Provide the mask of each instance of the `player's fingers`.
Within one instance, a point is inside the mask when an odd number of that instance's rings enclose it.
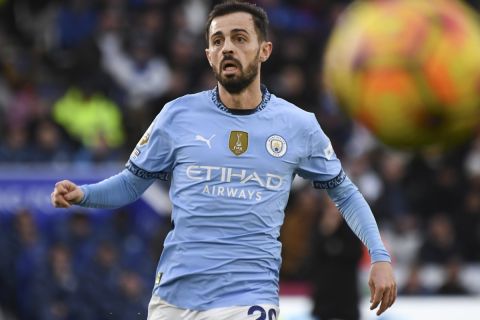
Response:
[[[375,287],[373,283],[373,281],[369,281],[368,283],[370,290],[370,303],[374,303],[373,302],[375,291]]]
[[[55,208],[69,208],[71,205],[66,201],[62,199],[55,199],[53,203]]]
[[[51,195],[51,202],[54,207],[59,208],[68,208],[71,206],[69,202],[66,200],[65,200],[63,196],[55,192],[54,191]]]
[[[390,296],[391,294],[389,289],[385,291],[381,301],[381,304],[376,314],[377,314],[377,316],[381,315],[382,313],[388,309],[390,302]]]
[[[64,194],[68,192],[66,184],[66,180],[58,182],[55,185],[55,190],[57,193]]]
[[[74,183],[68,180],[63,180],[61,181],[56,183],[55,187],[61,194],[65,194],[76,189],[77,187]]]
[[[376,308],[382,300],[384,294],[385,288],[383,287],[375,287],[375,290],[373,300],[371,305],[370,308],[372,310]]]
[[[395,283],[394,284],[391,290],[390,302],[389,307],[393,305],[396,300],[397,294],[397,287]]]
[[[64,198],[71,203],[74,203],[79,202],[82,196],[82,192],[78,189],[74,189],[74,190],[64,195]]]

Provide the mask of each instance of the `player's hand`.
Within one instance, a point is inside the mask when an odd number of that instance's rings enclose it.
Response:
[[[375,314],[380,315],[390,307],[395,302],[397,294],[397,287],[394,276],[392,267],[389,262],[377,262],[372,265],[368,284],[370,288],[371,294],[371,298],[370,300],[371,304],[370,309],[372,310],[378,307],[379,303],[381,305]]]
[[[84,195],[83,191],[77,185],[72,182],[68,180],[63,180],[55,184],[54,190],[51,194],[51,202],[54,207],[59,208],[67,208],[71,207],[71,205],[79,203],[83,199]]]

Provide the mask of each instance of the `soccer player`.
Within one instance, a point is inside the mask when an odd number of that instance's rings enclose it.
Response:
[[[326,189],[350,227],[369,249],[372,263],[369,284],[371,291],[371,309],[379,308],[376,314],[382,314],[396,299],[396,287],[389,255],[383,245],[372,212],[361,194],[344,172],[330,142],[313,115],[272,94],[260,83],[260,68],[272,53],[272,44],[267,37],[268,18],[262,9],[254,5],[234,1],[216,5],[209,15],[206,27],[206,56],[219,83],[214,89],[181,97],[166,104],[136,146],[122,172],[96,184],[78,186],[67,180],[57,182],[51,197],[54,207],[69,207],[74,204],[86,207],[116,208],[133,202],[157,179],[171,179],[170,197],[173,205],[172,218],[173,228],[166,238],[162,255],[158,264],[148,316],[149,320],[172,319],[211,320],[277,319],[279,312],[279,270],[281,262],[281,245],[278,239],[293,178],[296,174],[312,180],[315,188]]]

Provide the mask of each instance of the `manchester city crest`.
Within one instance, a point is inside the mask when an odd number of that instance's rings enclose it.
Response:
[[[266,148],[269,154],[273,156],[274,157],[280,157],[284,156],[287,150],[287,144],[284,138],[278,135],[272,135],[267,139],[266,144]]]

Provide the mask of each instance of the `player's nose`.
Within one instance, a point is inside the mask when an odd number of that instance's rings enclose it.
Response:
[[[224,42],[223,45],[222,52],[224,55],[228,54],[232,54],[234,51],[234,46],[231,40],[227,38]]]

